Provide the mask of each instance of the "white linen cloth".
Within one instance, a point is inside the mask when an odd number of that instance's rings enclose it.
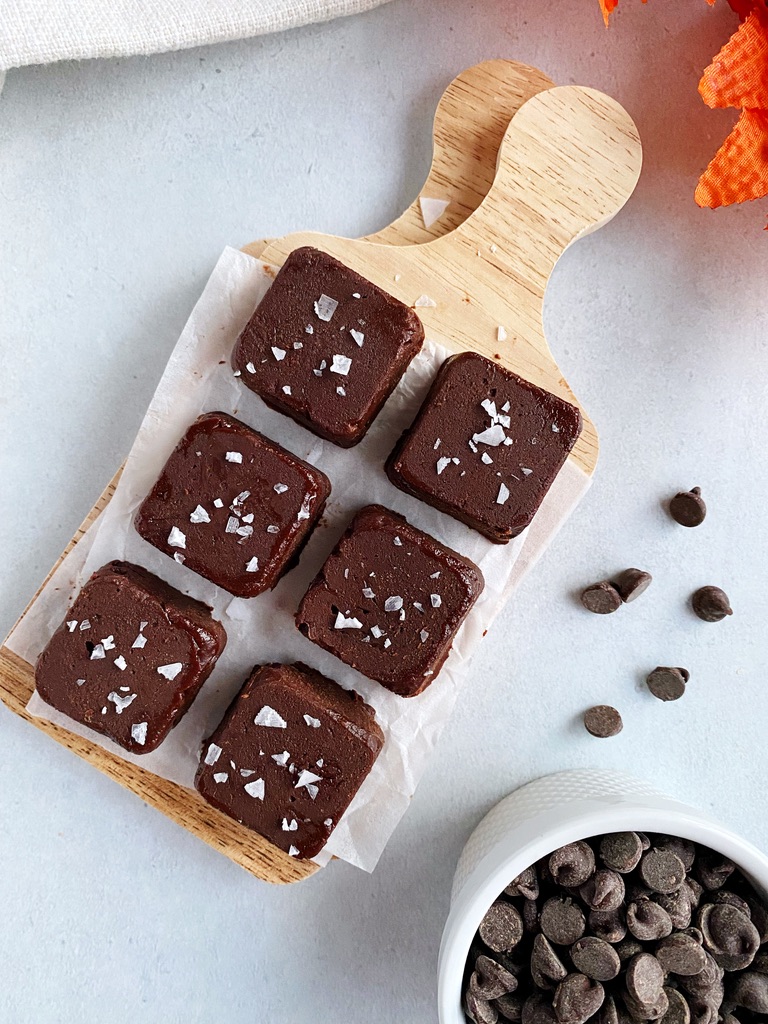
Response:
[[[379,5],[386,0],[1,0],[0,5],[0,89],[5,69],[60,61],[148,54],[192,47],[259,35],[366,11]]]

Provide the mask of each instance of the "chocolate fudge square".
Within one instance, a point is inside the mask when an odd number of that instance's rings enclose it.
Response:
[[[158,747],[189,708],[226,645],[226,633],[207,605],[186,596],[140,566],[115,560],[95,572],[81,590],[66,617],[38,658],[35,675],[37,691],[43,700],[76,721],[100,733],[134,754],[148,753]]]
[[[189,428],[170,457],[154,487],[140,506],[134,527],[145,540],[205,578],[238,597],[251,598],[275,586],[283,574],[296,563],[301,550],[325,506],[331,487],[328,478],[320,471],[228,414],[215,412],[203,414]]]
[[[414,311],[321,250],[305,247],[291,252],[236,344],[231,362],[243,383],[272,407],[299,422],[314,433],[344,448],[359,443],[411,360],[421,349],[424,337],[422,324]]]
[[[379,505],[369,505],[358,512],[304,596],[296,616],[297,627],[304,635],[355,669],[405,698],[418,694],[434,680],[447,657],[459,627],[485,587],[482,573],[475,564],[409,524],[405,518]]]
[[[207,802],[256,832],[292,856],[304,859],[318,854],[371,769],[385,741],[371,708],[355,691],[349,691],[302,663],[290,664],[269,664],[256,667],[229,707],[218,727],[205,743],[194,785]]]
[[[520,534],[531,522],[582,430],[580,409],[476,353],[468,352],[451,357],[443,363],[413,425],[404,433],[385,465],[387,474],[395,486],[463,522],[496,543],[505,543]]]

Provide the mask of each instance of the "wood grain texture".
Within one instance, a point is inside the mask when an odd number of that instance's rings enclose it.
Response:
[[[572,402],[578,402],[553,359],[543,332],[543,303],[546,286],[557,260],[573,241],[606,223],[624,204],[633,191],[640,172],[641,148],[634,122],[618,103],[597,91],[579,87],[553,87],[530,98],[513,118],[502,140],[496,173],[491,189],[476,210],[452,232],[419,245],[396,246],[311,233],[297,233],[269,243],[261,257],[278,267],[297,246],[311,245],[328,252],[410,306],[423,294],[435,304],[417,309],[429,336],[438,338],[456,351],[475,349],[536,384]],[[594,426],[583,408],[584,429],[569,457],[586,473],[592,475],[598,458],[598,440]],[[496,339],[499,325],[506,331],[506,341]]]
[[[429,229],[425,229],[417,199],[395,223],[370,237],[376,243],[365,250],[430,243],[464,223],[482,204],[484,211],[480,219],[442,253],[437,252],[435,273],[406,301],[410,302],[422,291],[446,303],[442,308],[420,310],[428,327],[441,322],[457,302],[472,308],[472,316],[460,321],[471,326],[473,336],[462,346],[496,351],[494,315],[503,301],[506,312],[516,309],[506,290],[518,297],[529,291],[533,299],[523,302],[522,328],[509,323],[504,362],[523,371],[522,356],[529,348],[536,356],[527,375],[532,379],[536,365],[552,390],[570,395],[552,361],[541,332],[540,301],[551,267],[567,242],[593,228],[619,208],[630,193],[639,170],[640,152],[634,127],[622,110],[606,98],[590,93],[593,112],[570,133],[570,150],[582,150],[576,164],[597,160],[596,175],[583,174],[576,193],[557,205],[562,222],[545,231],[536,208],[536,193],[544,183],[525,188],[526,175],[543,173],[548,182],[573,188],[575,181],[551,147],[560,145],[556,139],[542,140],[528,159],[513,161],[509,146],[527,145],[542,126],[548,131],[566,113],[561,103],[537,115],[538,125],[524,117],[512,139],[506,138],[501,165],[504,193],[485,198],[494,176],[499,146],[508,121],[525,101],[553,84],[542,73],[510,61],[491,61],[467,70],[451,83],[439,106],[434,125],[435,140],[433,165],[421,194],[451,201],[446,213]],[[10,709],[259,878],[276,884],[303,880],[318,869],[314,864],[297,861],[210,807],[198,795],[111,754],[95,744],[53,724],[28,716],[24,709],[34,689],[33,668],[4,647],[0,651],[0,698]],[[545,256],[520,252],[522,234],[508,229],[512,213],[502,207],[515,193],[509,177],[520,173],[520,188],[528,197],[525,221],[536,226],[528,236],[548,240]],[[341,257],[402,298],[393,277],[404,270],[378,257],[365,269],[356,252]],[[312,235],[281,241],[270,248],[270,260],[278,264],[305,237],[331,252],[344,240]],[[120,476],[118,471],[60,558],[73,548],[110,499]],[[416,261],[399,283],[411,289],[426,271],[422,261]],[[590,122],[601,108],[605,122],[612,123],[608,152],[600,152],[606,132]],[[489,279],[479,293],[468,291],[486,266]],[[245,247],[253,255],[260,255],[267,242]],[[594,466],[596,439],[583,464]],[[492,301],[490,320],[479,308],[486,300]],[[606,194],[601,196],[599,176],[606,172]],[[458,331],[454,343],[457,347],[469,336]],[[501,285],[508,271],[516,276]]]

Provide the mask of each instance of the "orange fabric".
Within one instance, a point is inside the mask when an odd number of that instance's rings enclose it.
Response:
[[[699,85],[699,91],[705,103],[711,107],[727,107],[768,109],[768,17],[754,9],[705,70]]]
[[[744,109],[735,127],[717,152],[700,179],[695,192],[695,200],[700,207],[714,208],[764,197],[768,194],[768,111]]]

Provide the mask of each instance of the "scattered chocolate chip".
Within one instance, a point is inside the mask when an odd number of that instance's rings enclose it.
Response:
[[[578,887],[589,879],[595,872],[595,856],[590,846],[586,842],[578,841],[567,845],[558,849],[550,856],[548,864],[551,876],[555,883],[564,887]]]
[[[626,911],[627,927],[631,934],[640,941],[656,941],[670,935],[673,929],[673,925],[668,913],[659,905],[647,898],[643,898],[628,905]]]
[[[641,841],[642,847],[644,852],[650,848],[651,844],[650,840],[646,834],[642,832],[636,832]]]
[[[535,867],[529,867],[518,876],[504,889],[504,893],[510,896],[522,896],[528,900],[535,900],[539,894],[539,885]]]
[[[523,1001],[521,997],[515,994],[503,995],[492,1001],[492,1005],[497,1011],[501,1019],[505,1021],[518,1022],[522,1021],[522,1013]]]
[[[591,735],[601,738],[609,738],[617,735],[623,730],[623,724],[620,713],[614,708],[606,705],[598,705],[587,710],[584,715],[584,723],[587,730]]]
[[[600,982],[607,982],[617,977],[621,968],[621,961],[614,947],[604,940],[591,936],[586,936],[577,941],[570,949],[571,959],[576,970],[587,977]]]
[[[666,992],[662,989],[658,996],[653,1002],[643,1003],[637,1000],[627,990],[623,994],[623,1000],[632,1022],[655,1021],[664,1017],[668,1009],[668,1000]]]
[[[760,946],[759,933],[749,918],[736,908],[727,904],[707,904],[698,911],[697,924],[702,933],[704,949],[711,954],[716,963],[726,971],[742,971],[751,964]]]
[[[655,955],[659,962],[665,970],[676,975],[689,976],[698,974],[703,970],[706,964],[706,955],[704,950],[701,946],[693,937],[682,932],[678,932],[665,938],[656,946]]]
[[[724,991],[723,986],[724,970],[715,961],[709,952],[705,952],[705,966],[702,971],[695,975],[689,976],[677,976],[678,986],[694,999],[710,1002],[722,1001]]]
[[[691,903],[692,908],[697,908],[702,897],[703,892],[703,888],[699,882],[689,876],[685,881],[685,887],[687,888],[690,895]]]
[[[558,985],[553,1001],[553,1007],[558,1024],[583,1024],[599,1010],[604,1000],[605,994],[602,985],[598,982],[593,981],[584,975],[576,973],[568,976]]]
[[[695,591],[691,599],[694,613],[702,620],[708,622],[717,622],[733,614],[728,597],[722,589],[714,586],[704,586]]]
[[[632,832],[611,833],[602,837],[599,847],[600,858],[606,867],[623,874],[630,873],[638,866],[643,850],[642,843],[637,833]]]
[[[634,600],[647,590],[652,581],[651,574],[635,568],[629,568],[620,573],[612,583],[624,603],[629,603]]]
[[[665,986],[663,990],[668,1002],[668,1007],[664,1015],[661,1019],[661,1024],[690,1024],[691,1018],[690,1008],[684,996],[676,989],[671,987]]]
[[[618,873],[608,869],[599,869],[579,889],[579,896],[591,911],[609,911],[616,910],[623,904],[625,893],[625,887],[623,877]]]
[[[538,988],[546,990],[553,989],[567,976],[568,971],[554,950],[548,939],[543,934],[539,934],[534,937],[530,965],[531,976],[534,983]]]
[[[609,614],[615,612],[622,605],[622,599],[618,591],[610,581],[605,580],[591,585],[584,589],[581,595],[581,603],[587,610],[596,614]]]
[[[639,871],[643,882],[656,893],[670,893],[678,890],[683,883],[686,873],[682,862],[676,854],[668,850],[653,848],[644,854],[640,862]]]
[[[646,680],[648,688],[655,697],[663,701],[671,701],[676,700],[683,696],[689,677],[689,672],[683,668],[662,667],[658,666],[648,675]]]
[[[502,995],[514,992],[517,988],[518,982],[515,976],[494,960],[481,954],[476,961],[475,970],[470,977],[469,990],[480,999],[491,1001]]]
[[[677,493],[670,501],[669,510],[672,517],[679,524],[686,527],[696,527],[704,521],[706,514],[706,506],[701,496],[701,491],[699,487],[695,487],[690,491]]]
[[[624,909],[619,908],[612,911],[591,911],[588,920],[590,930],[594,935],[611,943],[621,942],[627,932]]]
[[[511,903],[497,901],[487,911],[478,929],[480,937],[489,949],[495,952],[507,952],[512,950],[521,940],[523,933],[523,923],[520,913]]]
[[[569,897],[554,897],[547,900],[542,909],[540,917],[540,925],[542,933],[553,943],[570,946],[584,934],[586,923],[582,909]]]
[[[748,905],[750,909],[750,918],[757,929],[760,936],[761,945],[768,942],[768,911],[763,903],[752,897],[748,897]]]
[[[739,1006],[756,1013],[768,1014],[768,975],[749,971],[745,971],[737,976],[735,980],[728,987],[728,999]]]

